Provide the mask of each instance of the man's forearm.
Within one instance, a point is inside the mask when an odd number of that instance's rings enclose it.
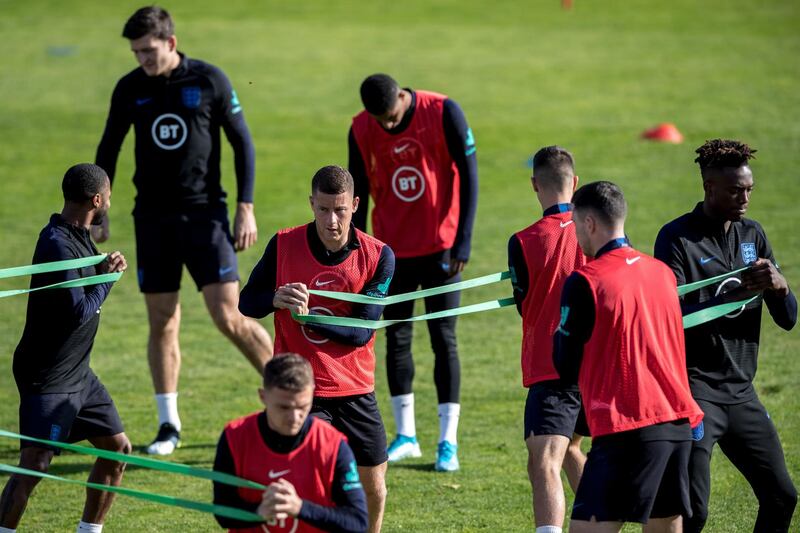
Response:
[[[273,304],[277,280],[277,239],[274,235],[267,246],[263,256],[256,265],[240,294],[238,308],[243,315],[258,319],[263,318],[276,310]]]
[[[234,164],[237,183],[237,202],[253,204],[254,198],[255,174],[255,148],[248,128],[246,123],[241,115],[236,115],[235,119],[230,122],[224,130],[234,152]]]

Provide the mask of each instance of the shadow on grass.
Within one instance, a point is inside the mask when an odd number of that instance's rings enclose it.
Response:
[[[435,472],[435,464],[413,464],[401,463],[399,464],[394,464],[390,465],[389,469],[401,469],[421,471]]]
[[[762,385],[759,389],[759,393],[764,396],[780,393],[784,388],[782,384],[770,384],[766,385]]]
[[[0,450],[0,461],[8,464],[10,460],[11,461],[15,461],[19,459],[20,453],[19,449],[18,448],[14,449],[6,449]]]
[[[62,464],[57,463],[58,458],[55,458],[49,469],[49,473],[56,475],[65,475],[77,473],[89,473],[94,465],[94,461],[84,463]],[[135,465],[127,464],[124,472],[129,473],[135,471],[148,471],[153,472],[155,469]],[[200,465],[204,469],[208,469],[208,461],[185,461],[180,464],[193,466]],[[180,475],[172,473],[171,475]]]

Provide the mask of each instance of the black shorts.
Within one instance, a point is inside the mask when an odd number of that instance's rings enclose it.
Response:
[[[614,521],[647,523],[649,518],[665,518],[677,515],[690,516],[689,495],[688,463],[691,446],[691,440],[642,440],[640,429],[594,438],[574,501],[571,519],[589,521],[594,517],[597,521]]]
[[[96,376],[91,371],[82,391],[69,393],[21,394],[19,411],[20,421],[20,433],[28,436],[55,441],[71,443],[94,437],[112,436],[125,431],[114,403],[106,389]],[[54,450],[57,456],[61,449],[21,439],[20,448],[35,447]]]
[[[582,407],[580,391],[565,390],[556,379],[536,383],[529,387],[524,416],[524,439],[526,440],[532,435],[562,435],[571,439],[574,433],[585,436],[589,435],[588,427]]]
[[[140,290],[144,293],[174,292],[179,290],[184,263],[199,289],[213,283],[239,280],[237,260],[230,229],[226,206],[201,208],[179,214],[160,214],[140,213],[134,215],[137,258],[137,271]]]
[[[374,393],[338,398],[326,398],[314,397],[311,415],[330,423],[347,437],[348,443],[353,451],[357,465],[368,467],[380,465],[388,460],[385,428],[377,404]]]

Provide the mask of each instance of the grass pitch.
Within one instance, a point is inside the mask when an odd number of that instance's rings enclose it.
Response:
[[[311,219],[306,199],[311,174],[323,164],[346,164],[346,136],[351,116],[360,109],[357,87],[365,75],[386,71],[408,86],[445,92],[462,105],[477,140],[481,184],[479,210],[468,277],[504,270],[506,238],[541,215],[528,181],[527,159],[539,146],[558,143],[573,150],[582,182],[608,178],[622,185],[630,205],[628,232],[639,249],[649,252],[660,225],[691,209],[702,193],[692,150],[709,137],[742,138],[759,150],[753,166],[757,183],[749,215],[763,224],[791,286],[800,283],[800,242],[796,204],[800,199],[800,183],[793,174],[800,164],[800,8],[790,0],[774,1],[576,2],[573,11],[563,11],[555,0],[528,2],[437,1],[378,2],[174,1],[166,5],[176,19],[180,50],[223,67],[240,96],[257,148],[256,212],[260,231],[259,245],[240,255],[240,272],[245,279],[275,230]],[[93,159],[115,81],[136,65],[125,40],[119,37],[125,19],[140,5],[134,2],[46,1],[25,3],[0,0],[0,30],[7,48],[0,58],[0,224],[4,229],[0,266],[29,264],[38,231],[61,205],[59,184],[66,167]],[[520,319],[511,308],[463,318],[459,328],[463,380],[460,443],[462,471],[450,475],[432,471],[438,428],[432,379],[432,356],[424,326],[415,339],[417,414],[423,458],[389,468],[385,531],[531,531],[531,504],[522,431],[524,397],[519,368]],[[258,409],[258,377],[213,326],[188,276],[184,278],[180,400],[185,445],[170,459],[210,468],[217,438],[226,420]],[[146,445],[156,432],[156,418],[145,354],[146,311],[131,271],[114,289],[106,302],[92,365],[113,395],[134,445]],[[796,392],[800,335],[778,330],[766,316],[756,385],[779,429],[791,474],[800,481],[800,400]],[[720,453],[715,453],[709,531],[752,531],[756,500],[743,478]],[[107,531],[215,531],[212,517],[118,497],[107,522]],[[37,489],[22,522],[23,531],[72,531],[80,517],[83,492],[45,480]],[[17,395],[9,364],[24,323],[25,297],[0,300],[0,428],[17,429]],[[121,249],[135,266],[131,211],[132,133],[121,151],[111,213],[112,237],[103,250]],[[210,501],[209,484],[131,467],[124,478],[125,486]],[[652,144],[637,139],[641,130],[663,121],[675,122],[688,139],[681,146]],[[54,461],[53,473],[85,479],[91,460],[68,454]],[[393,433],[383,362],[383,335],[379,333],[377,390],[389,432]],[[466,303],[511,294],[505,284],[464,294]],[[16,442],[0,441],[0,461],[14,465],[18,455]],[[228,192],[234,190],[231,152],[225,147],[222,167]]]

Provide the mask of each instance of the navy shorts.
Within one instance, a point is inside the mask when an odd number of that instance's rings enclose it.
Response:
[[[647,523],[649,518],[665,518],[677,515],[690,516],[689,495],[688,462],[692,444],[690,440],[673,441],[669,440],[641,440],[640,429],[594,438],[574,501],[571,519],[589,521],[594,517],[598,521],[613,521]]]
[[[78,392],[66,393],[21,394],[19,412],[21,434],[42,439],[71,443],[94,437],[112,436],[124,432],[124,428],[114,403],[106,389],[97,377],[90,370],[84,389]],[[21,439],[20,448],[35,447],[53,450],[59,455],[61,449]]]
[[[525,408],[524,421],[524,439],[526,440],[532,435],[561,435],[571,439],[575,433],[585,436],[589,435],[588,427],[582,407],[581,394],[576,390],[566,390],[560,385],[558,380],[550,380],[536,383],[529,387]]]
[[[385,428],[380,413],[374,393],[361,395],[336,398],[326,398],[314,397],[311,415],[330,423],[347,437],[349,445],[353,452],[358,466],[370,467],[383,464],[388,460]]]
[[[198,288],[214,283],[239,280],[237,260],[230,228],[226,206],[198,208],[179,214],[163,214],[139,213],[134,215],[137,258],[137,271],[140,290],[144,293],[174,292],[179,290],[184,263]]]

